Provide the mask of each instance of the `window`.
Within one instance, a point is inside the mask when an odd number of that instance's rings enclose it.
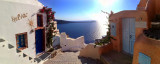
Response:
[[[116,23],[111,22],[110,24],[111,30],[111,35],[116,36]]]
[[[37,16],[37,26],[39,27],[43,27],[43,16],[39,14]]]
[[[151,58],[148,56],[142,53],[139,53],[139,57],[138,61],[139,59],[139,64],[151,64]]]
[[[18,49],[22,50],[23,49],[27,48],[28,47],[27,36],[27,32],[24,33],[16,34],[16,41],[17,43],[16,44]]]

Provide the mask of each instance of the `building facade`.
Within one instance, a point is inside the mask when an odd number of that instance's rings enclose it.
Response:
[[[158,38],[157,40],[146,36],[144,33],[144,30],[148,30],[153,27],[152,24],[154,18],[160,14],[160,7],[159,0],[141,0],[139,4],[137,6],[137,10],[131,10],[121,11],[117,13],[111,14],[109,20],[111,28],[111,35],[117,40],[112,40],[113,48],[113,50],[120,52],[124,52],[133,56],[133,64],[158,64],[160,61],[158,57],[160,57],[158,53],[160,53],[160,47]]]
[[[0,15],[1,13],[0,17],[1,21],[0,22],[0,38],[4,40],[5,40],[5,44],[2,43],[2,48],[4,51],[2,51],[5,55],[1,57],[1,58],[5,60],[3,64],[25,64],[26,61],[26,63],[26,64],[30,64],[31,63],[27,63],[28,61],[24,60],[21,59],[26,56],[30,59],[32,59],[34,60],[30,62],[35,62],[34,59],[35,58],[42,54],[43,52],[47,51],[46,42],[47,42],[46,38],[47,40],[46,34],[47,36],[47,31],[48,19],[47,13],[43,13],[41,9],[43,9],[44,5],[42,4],[37,0],[1,0],[0,3],[0,9],[1,7]],[[5,50],[3,48],[3,46],[6,47],[8,46],[8,49]],[[10,60],[14,61],[12,62],[8,62],[9,60],[8,56],[10,56]],[[10,46],[14,49],[11,50],[8,50]],[[2,57],[6,56],[6,59]],[[22,56],[24,56],[23,57],[19,57]],[[20,63],[23,62],[24,62],[24,63]],[[12,56],[11,54],[12,52]],[[15,62],[14,60],[15,58]],[[5,45],[7,46],[4,46]],[[8,52],[10,53],[7,53]],[[22,53],[19,53],[20,52]]]

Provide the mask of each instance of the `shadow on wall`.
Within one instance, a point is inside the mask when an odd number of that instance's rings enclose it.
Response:
[[[60,46],[62,47],[62,51],[78,51],[84,48],[85,48],[86,44],[84,42],[84,36],[79,37],[75,39],[67,37],[66,33],[64,32],[60,34]]]
[[[57,36],[53,37],[53,45],[51,46],[55,47],[60,44],[60,36],[59,35],[55,35]]]
[[[96,48],[94,43],[89,43],[91,44],[88,44],[85,48],[81,50],[79,56],[92,58],[93,59],[100,59],[100,56],[103,54],[105,54],[109,52],[113,49],[112,44],[113,43],[109,43],[103,46],[97,45]]]

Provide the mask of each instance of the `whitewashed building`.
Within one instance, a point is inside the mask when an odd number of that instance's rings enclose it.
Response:
[[[35,58],[39,57],[42,54],[47,50],[46,45],[45,47],[46,41],[46,32],[47,18],[47,14],[45,13],[41,13],[40,10],[41,8],[42,10],[43,6],[38,0],[0,0],[0,51],[1,49],[0,58],[0,64],[34,64],[38,62]]]

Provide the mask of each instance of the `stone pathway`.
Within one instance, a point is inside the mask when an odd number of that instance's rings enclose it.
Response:
[[[58,53],[55,57],[51,59],[46,61],[46,62],[43,63],[45,64],[103,64],[98,60],[96,60],[88,58],[80,57],[78,56],[80,52],[79,51],[77,52],[58,52]]]
[[[110,52],[106,54],[101,56],[101,59],[103,59],[103,62],[107,64],[107,63],[110,64],[132,64],[132,57],[129,55],[125,54],[121,52],[120,53],[113,51]]]

